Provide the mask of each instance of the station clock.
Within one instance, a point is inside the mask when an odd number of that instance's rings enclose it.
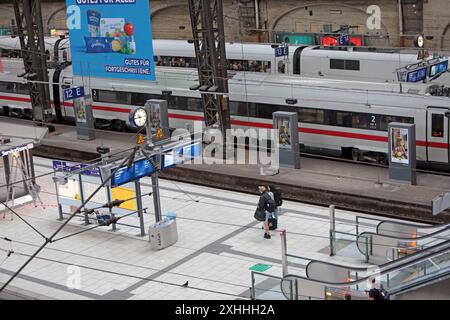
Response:
[[[130,120],[131,124],[139,128],[143,127],[146,125],[148,114],[147,116],[147,111],[143,108],[138,108],[136,109],[130,113]]]

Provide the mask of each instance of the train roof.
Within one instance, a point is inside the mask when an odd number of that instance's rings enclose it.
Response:
[[[260,43],[232,43],[226,43],[226,54],[228,59],[232,59],[270,61],[274,59],[274,50],[271,45]],[[195,53],[194,44],[184,40],[153,39],[154,54],[157,56],[168,56],[191,57],[195,57]]]
[[[398,61],[399,65],[410,64],[419,62],[417,52],[393,50],[387,49],[380,49],[368,50],[371,48],[363,48],[365,49],[354,47],[333,47],[325,47],[313,46],[304,48],[302,52],[302,58],[311,57],[317,58],[318,57],[342,59],[348,59],[380,61]]]
[[[249,72],[241,72],[232,77],[229,81],[229,86],[241,86],[247,84],[259,86],[266,86],[274,90],[278,88],[310,88],[337,89],[341,89],[351,91],[357,91],[376,92],[376,91],[393,93],[394,92],[401,92],[413,94],[425,95],[428,87],[435,84],[434,82],[426,83],[403,83],[401,84],[392,82],[388,83],[363,81],[357,80],[350,80],[323,78],[318,78],[298,76],[291,76],[275,74],[269,74]]]

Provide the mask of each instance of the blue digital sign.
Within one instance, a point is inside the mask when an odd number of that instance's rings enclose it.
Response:
[[[429,77],[433,77],[439,74],[441,74],[447,71],[449,63],[448,60],[447,60],[431,66],[430,69],[429,73]]]
[[[140,80],[155,80],[149,1],[143,0],[66,0],[67,8],[67,23],[70,35],[72,58],[73,75],[111,78],[118,78]]]
[[[134,162],[132,166],[129,168],[126,166],[119,168],[114,174],[111,179],[111,183],[112,187],[114,187],[128,183],[134,181],[143,177],[148,176],[154,173],[154,169],[150,162],[144,158]],[[156,157],[154,156],[152,158],[156,163]]]
[[[150,162],[145,159],[143,159],[138,161],[134,163],[135,172],[134,170],[135,179],[138,179],[149,175],[153,173],[154,173],[154,169]],[[156,157],[152,157],[152,158],[156,163]]]
[[[122,185],[150,175],[154,173],[154,169],[150,162],[145,158],[133,162],[135,163],[129,168],[126,166],[119,168],[114,174],[111,179],[111,186],[114,187]],[[201,142],[197,142],[181,148],[176,148],[171,151],[169,151],[162,155],[162,160],[161,169],[165,169],[182,163],[195,157],[201,155],[202,147]],[[152,160],[156,163],[156,156],[152,156]]]
[[[422,80],[426,79],[427,73],[427,69],[426,67],[424,68],[418,69],[414,71],[408,73],[407,78],[407,82],[413,82],[424,81]]]

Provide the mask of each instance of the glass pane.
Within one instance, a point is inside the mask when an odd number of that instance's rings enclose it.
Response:
[[[444,137],[444,116],[441,114],[432,114],[432,137],[436,137],[440,138]]]
[[[345,60],[339,59],[330,59],[330,69],[335,69],[344,70],[345,68]]]
[[[358,60],[345,60],[345,68],[346,70],[350,70],[359,71],[360,69],[360,61]]]

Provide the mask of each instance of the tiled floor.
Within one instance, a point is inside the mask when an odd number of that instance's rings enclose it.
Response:
[[[160,180],[163,214],[170,210],[177,214],[178,240],[173,246],[159,251],[152,251],[147,237],[138,237],[139,229],[121,225],[115,233],[107,227],[102,227],[48,245],[21,273],[11,284],[9,290],[20,289],[25,290],[30,298],[34,296],[61,299],[224,299],[249,298],[248,289],[251,285],[249,267],[259,263],[273,266],[265,272],[274,276],[281,276],[281,244],[279,232],[272,232],[272,240],[263,239],[262,225],[254,220],[253,213],[258,200],[256,196],[169,181]],[[330,257],[325,250],[329,244],[329,210],[325,208],[286,201],[282,209],[279,229],[287,229],[288,251],[293,254],[321,260],[362,264],[363,259],[347,256]],[[12,239],[13,254],[5,260],[6,252],[0,250],[0,283],[4,283],[45,240],[16,217],[11,221],[8,213],[3,220],[0,213],[0,236]],[[49,175],[38,180],[43,189],[41,196],[46,208],[27,205],[15,210],[47,237],[51,235],[61,224],[58,218],[54,185]],[[355,233],[355,213],[336,210],[336,230]],[[74,218],[62,231],[60,237],[86,228],[78,218]],[[51,171],[51,160],[36,158],[36,175]],[[302,274],[305,260],[292,261],[289,272]],[[130,216],[120,221],[136,226],[140,220],[135,216]],[[142,180],[143,192],[150,192],[151,179],[146,178]],[[146,229],[155,221],[152,213],[144,215]],[[143,206],[153,209],[152,197],[145,197]],[[0,239],[0,249],[9,250],[9,243]],[[80,276],[79,286],[68,288],[70,284],[76,283],[76,270]],[[190,281],[187,287],[182,286],[186,281]]]

